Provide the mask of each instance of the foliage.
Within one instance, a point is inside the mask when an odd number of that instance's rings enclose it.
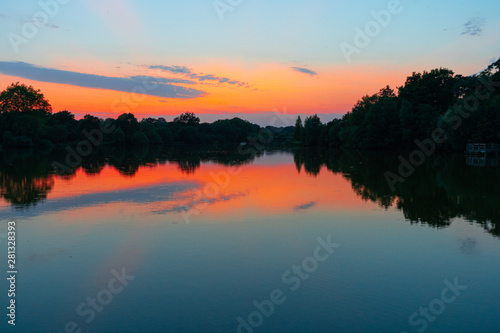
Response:
[[[133,135],[133,136],[131,141],[133,145],[148,145],[149,141],[148,137],[147,136],[144,132],[138,131]]]
[[[322,125],[321,121],[317,115],[313,115],[306,118],[304,124],[304,144],[308,146],[313,146],[321,144],[321,137]]]
[[[32,86],[27,86],[24,84],[20,84],[18,82],[12,84],[0,93],[0,113],[9,112],[31,113],[43,116],[49,115],[52,111],[52,107],[39,90],[35,90]]]
[[[174,122],[179,123],[190,126],[195,126],[199,124],[200,123],[200,119],[193,114],[195,113],[189,112],[185,112],[187,113],[183,113],[178,117],[174,118]]]
[[[125,135],[122,129],[121,128],[117,128],[112,134],[112,144],[115,145],[121,146],[126,144]]]
[[[294,127],[293,140],[297,142],[303,142],[304,136],[304,129],[301,118],[302,117],[298,116]]]

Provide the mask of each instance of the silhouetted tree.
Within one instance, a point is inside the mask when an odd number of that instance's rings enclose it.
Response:
[[[173,136],[171,131],[168,127],[164,126],[166,127],[159,127],[158,129],[158,133],[160,136],[162,140],[163,144],[171,144],[173,141]]]
[[[0,93],[0,112],[11,112],[32,113],[43,116],[47,116],[52,112],[52,108],[50,104],[39,90],[35,90],[32,86],[27,86],[24,84],[20,84],[18,82],[12,84]]]
[[[115,145],[122,146],[120,145],[125,145],[126,143],[125,135],[122,129],[121,128],[117,128],[112,134],[112,144]]]
[[[141,146],[148,145],[149,141],[149,140],[146,134],[140,131],[137,131],[133,136],[131,142],[132,145],[137,145]]]
[[[121,115],[116,119],[115,124],[117,128],[121,128],[125,135],[125,136],[127,143],[132,143],[132,137],[139,129],[139,123],[135,117],[132,113],[125,113]]]
[[[459,95],[456,85],[458,78],[454,76],[454,72],[448,69],[441,68],[439,69],[434,69],[429,72],[425,71],[422,73],[414,73],[408,77],[404,85],[399,88],[399,96],[402,98],[407,100],[414,105],[422,104],[426,104],[436,108],[439,112],[444,113],[449,107],[451,105],[455,103]]]
[[[306,118],[304,124],[304,141],[306,145],[311,146],[317,145],[320,144],[321,140],[320,139],[322,123],[318,116],[316,114]]]
[[[194,113],[190,112],[185,112],[187,113],[183,113],[178,117],[174,118],[174,122],[184,124],[184,125],[195,126],[199,124],[200,123],[200,119],[197,117],[196,117]]]
[[[293,139],[298,142],[302,142],[303,141],[304,133],[304,129],[301,118],[302,117],[298,116],[295,124],[293,136]]]

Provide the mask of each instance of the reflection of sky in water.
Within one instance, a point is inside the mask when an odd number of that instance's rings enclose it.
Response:
[[[195,182],[185,182],[183,183],[174,183],[166,185],[160,185],[143,188],[136,188],[124,190],[118,190],[111,192],[102,192],[79,195],[68,197],[62,197],[46,201],[42,204],[38,205],[35,209],[26,209],[22,211],[14,211],[17,216],[35,216],[39,214],[54,211],[61,211],[107,204],[119,202],[138,203],[136,204],[169,201],[174,199],[178,194],[198,186]],[[0,218],[7,218],[12,215],[13,211],[9,207],[0,208]]]
[[[126,178],[111,170],[89,177],[81,173],[69,181],[57,179],[45,202],[19,212],[5,207],[0,210],[2,220],[16,219],[18,240],[19,286],[18,301],[23,314],[17,327],[20,331],[61,332],[68,321],[73,320],[86,332],[236,332],[237,317],[247,317],[255,308],[253,302],[266,300],[275,288],[283,289],[287,298],[263,324],[258,332],[387,332],[416,331],[408,322],[408,316],[440,295],[444,280],[457,278],[469,288],[433,322],[429,324],[428,332],[476,332],[479,326],[476,319],[481,316],[480,330],[495,333],[500,323],[498,316],[482,316],[499,306],[497,283],[500,272],[500,242],[477,225],[455,218],[447,228],[437,229],[408,223],[400,210],[390,206],[387,210],[353,192],[351,180],[323,169],[316,177],[298,171],[290,154],[264,155],[258,163],[242,166],[241,171],[215,192],[206,191],[214,173],[225,171],[226,167],[214,164],[204,164],[193,174],[183,175],[175,165],[141,168],[134,177]],[[75,311],[78,305],[107,286],[113,271],[123,269],[136,278],[88,324]],[[329,236],[341,246],[292,292],[282,279],[284,272],[313,254],[319,238]],[[199,210],[191,216],[191,223],[182,223],[181,213]],[[1,223],[0,231],[5,231],[6,224]]]

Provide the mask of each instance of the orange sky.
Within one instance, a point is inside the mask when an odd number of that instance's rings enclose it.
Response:
[[[391,83],[394,88],[404,82],[407,72],[402,69],[394,69],[390,71],[382,67],[357,66],[355,69],[349,66],[324,68],[317,76],[308,75],[291,70],[289,66],[277,64],[252,65],[214,61],[198,65],[204,72],[248,83],[249,87],[244,87],[211,81],[202,81],[195,84],[177,84],[189,88],[193,88],[206,92],[205,96],[189,99],[165,98],[92,88],[85,88],[71,85],[41,82],[5,75],[0,76],[0,87],[5,87],[14,82],[20,81],[41,90],[52,105],[55,112],[67,109],[76,114],[78,118],[87,113],[95,114],[104,117],[114,117],[125,112],[132,112],[139,118],[147,116],[162,116],[177,115],[183,112],[194,112],[198,114],[211,113],[254,113],[285,109],[290,114],[304,113],[309,114],[346,113],[365,94],[373,94],[386,85]],[[123,77],[146,74],[157,77],[188,79],[184,76],[166,73],[132,66],[106,71],[106,65],[96,60],[95,66],[90,66],[100,75]],[[64,70],[79,71],[80,67],[67,63]]]

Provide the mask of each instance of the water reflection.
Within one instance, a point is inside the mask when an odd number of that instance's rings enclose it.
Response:
[[[0,154],[0,196],[14,207],[18,209],[24,209],[44,201],[54,185],[54,178],[59,177],[69,180],[76,176],[78,170],[82,170],[88,175],[99,175],[106,166],[113,166],[122,176],[134,177],[140,166],[147,166],[153,167],[167,162],[176,163],[181,171],[187,174],[193,174],[204,162],[214,162],[224,165],[240,165],[252,162],[260,154],[239,154],[235,148],[214,150],[203,147],[179,147],[163,150],[158,146],[150,147],[118,148],[100,149],[89,157],[84,158],[79,167],[61,169],[53,168],[52,163],[56,162],[66,166],[65,161],[66,155],[63,151],[55,154],[38,154],[32,150],[26,150],[18,152],[11,152]]]
[[[2,153],[0,160],[0,196],[15,207],[20,208],[28,207],[46,199],[54,184],[54,177],[50,161],[46,156],[34,156],[32,151],[25,151],[20,153],[7,155]]]
[[[350,183],[353,191],[362,201],[372,202],[385,209],[396,207],[410,223],[422,224],[442,228],[449,226],[454,218],[461,217],[479,224],[491,234],[500,236],[500,189],[497,185],[500,178],[500,168],[468,166],[462,155],[436,155],[429,159],[392,192],[383,175],[387,170],[396,170],[399,162],[396,154],[347,151],[319,151],[305,149],[293,151],[293,159],[298,175],[304,173],[311,177],[318,177],[322,172],[338,174]],[[47,200],[47,196],[54,188],[56,179],[72,180],[82,171],[87,175],[98,176],[108,167],[115,168],[124,179],[133,179],[141,167],[158,167],[167,163],[176,165],[183,174],[194,176],[202,164],[213,163],[224,166],[235,166],[253,163],[264,152],[242,155],[235,148],[217,149],[176,147],[169,149],[151,148],[120,149],[102,149],[82,161],[81,166],[59,175],[52,167],[52,162],[64,163],[65,154],[40,155],[27,151],[21,153],[0,155],[0,196],[12,207],[25,210]],[[186,183],[177,184],[173,181],[169,184],[147,184],[140,188],[115,190],[99,193],[90,192],[71,199],[91,205],[104,202],[128,201],[139,202],[162,202],[179,192],[189,196],[194,185]],[[317,207],[317,198],[311,198],[294,206],[294,211],[306,211]],[[156,208],[155,212],[179,211],[178,206],[162,206]],[[224,199],[245,193],[245,188],[240,188],[235,193],[220,194]],[[464,244],[464,251],[471,251],[471,241]],[[271,196],[265,200],[280,200]],[[257,172],[268,173],[264,168]],[[286,182],[295,183],[292,178]]]
[[[415,173],[397,186],[393,193],[389,187],[383,175],[387,171],[396,170],[399,163],[395,154],[351,151],[323,152],[313,152],[309,150],[303,150],[294,152],[295,161],[298,171],[304,166],[305,171],[313,175],[318,175],[322,166],[335,173],[340,173],[345,178],[351,182],[353,190],[364,200],[374,202],[386,209],[392,206],[397,207],[411,223],[421,223],[440,228],[448,226],[453,218],[460,217],[479,223],[489,232],[495,235],[500,235],[500,189],[497,185],[500,178],[500,168],[491,167],[479,168],[468,166],[461,154],[446,154],[433,156],[422,165],[416,169]]]

